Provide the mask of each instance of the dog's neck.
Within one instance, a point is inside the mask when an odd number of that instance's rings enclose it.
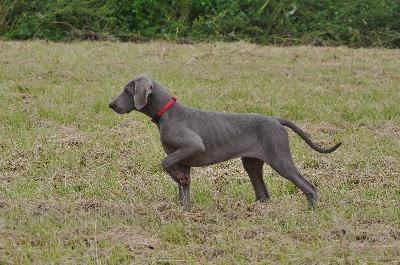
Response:
[[[147,104],[141,109],[139,111],[147,116],[151,118],[159,112],[161,108],[171,100],[172,96],[162,87],[157,83],[155,81],[152,89],[151,92],[148,97]],[[176,102],[174,105],[178,105]],[[167,111],[166,116],[168,112],[169,111]]]

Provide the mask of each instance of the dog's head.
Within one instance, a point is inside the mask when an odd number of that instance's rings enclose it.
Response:
[[[142,75],[133,79],[127,83],[122,92],[122,93],[109,104],[109,107],[113,109],[116,113],[121,114],[128,113],[134,110],[139,110],[143,108],[147,104],[147,100],[153,86],[153,81],[151,77],[147,75]]]

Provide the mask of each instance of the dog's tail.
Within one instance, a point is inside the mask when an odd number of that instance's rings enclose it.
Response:
[[[317,151],[321,153],[330,153],[336,150],[342,143],[342,142],[337,143],[336,145],[331,148],[327,149],[324,149],[316,145],[305,133],[305,132],[293,123],[287,120],[277,118],[278,122],[282,125],[288,127],[294,131],[297,134],[312,148]]]

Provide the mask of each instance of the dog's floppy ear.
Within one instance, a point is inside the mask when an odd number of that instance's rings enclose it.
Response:
[[[133,80],[135,84],[135,88],[134,101],[136,109],[140,110],[141,109],[147,104],[147,100],[148,96],[151,92],[151,91],[153,84],[152,80],[148,77],[144,75],[138,77]]]

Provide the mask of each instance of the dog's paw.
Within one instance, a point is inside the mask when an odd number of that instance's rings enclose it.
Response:
[[[189,186],[190,184],[190,176],[187,175],[182,173],[179,173],[178,175],[178,179],[179,179],[181,184],[185,186]]]

